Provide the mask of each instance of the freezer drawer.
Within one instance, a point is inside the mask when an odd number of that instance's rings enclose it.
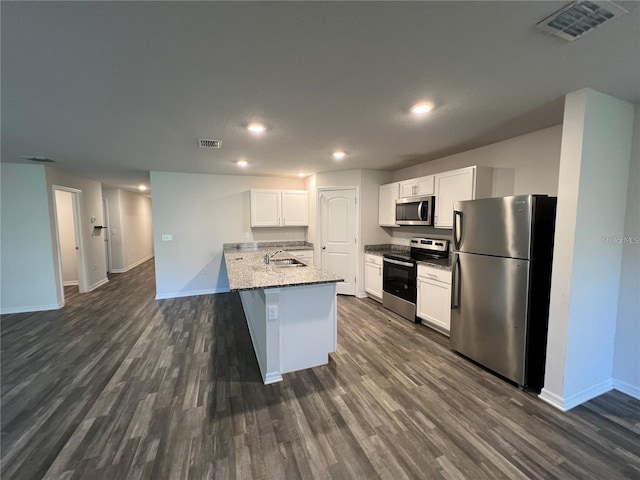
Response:
[[[452,305],[450,339],[450,347],[501,375],[521,385],[526,385],[526,340],[528,308],[529,273],[530,263],[526,260],[462,253],[455,253],[453,262]]]

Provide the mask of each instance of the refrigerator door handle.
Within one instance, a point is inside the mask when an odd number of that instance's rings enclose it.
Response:
[[[455,257],[453,262],[452,283],[452,290],[451,305],[451,309],[456,309],[460,307],[460,289],[461,285],[460,272],[461,269],[460,264],[459,255],[455,254],[454,253]]]
[[[454,216],[453,221],[453,234],[454,250],[459,250],[460,245],[462,237],[462,219],[463,221],[462,211],[454,210],[453,213]]]

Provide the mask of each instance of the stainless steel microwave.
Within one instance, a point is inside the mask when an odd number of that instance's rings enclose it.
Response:
[[[432,226],[435,200],[435,196],[419,196],[417,197],[407,197],[396,200],[396,224],[401,225],[419,225]]]

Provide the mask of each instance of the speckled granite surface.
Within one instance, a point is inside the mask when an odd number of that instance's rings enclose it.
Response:
[[[410,254],[410,247],[406,246],[391,244],[377,244],[373,245],[364,245],[364,253],[376,254],[377,255],[382,255],[385,253],[393,253]]]
[[[264,253],[274,253],[274,247],[255,247],[251,250],[234,248],[227,250],[225,245],[224,255],[230,289],[232,291],[272,288],[338,282],[343,281],[343,278],[310,265],[305,267],[279,267],[264,264]],[[279,259],[290,257],[284,252],[275,256]],[[293,248],[285,247],[293,250]]]
[[[386,253],[393,253],[410,254],[410,247],[390,244],[380,244],[378,245],[365,245],[364,250],[366,254],[378,255],[381,256]],[[445,270],[451,270],[451,258],[449,257],[444,259],[420,261],[416,262],[420,265],[424,265]]]
[[[258,242],[236,243],[227,243],[223,244],[223,248],[224,252],[231,251],[256,251],[260,248],[278,250],[276,249],[297,250],[313,250],[313,244],[305,241],[291,241],[285,242],[282,241],[278,242]]]

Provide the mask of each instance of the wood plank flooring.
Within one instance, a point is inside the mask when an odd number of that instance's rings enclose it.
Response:
[[[284,375],[284,382],[263,386],[237,294],[223,294],[154,301],[153,260],[127,273],[113,276],[108,284],[89,294],[67,296],[67,305],[59,311],[2,316],[1,323],[2,479],[143,479],[328,479],[499,479],[530,478],[588,479],[640,478],[640,402],[615,391],[566,413],[558,412],[529,393],[523,392],[450,351],[445,337],[388,312],[373,300],[339,297],[339,347],[327,366]]]

